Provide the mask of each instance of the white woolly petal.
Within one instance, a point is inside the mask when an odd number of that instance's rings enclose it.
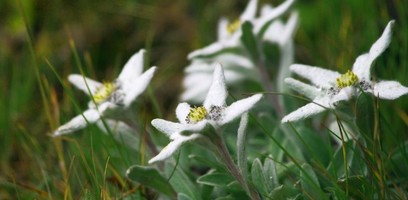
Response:
[[[322,94],[322,93],[321,89],[320,89],[308,84],[306,84],[302,82],[292,78],[286,78],[284,81],[289,87],[305,96],[310,99],[314,99],[320,95]]]
[[[283,35],[282,33],[285,25],[280,20],[276,20],[271,23],[263,35],[263,40],[268,41],[273,43],[277,43],[278,45],[282,45],[283,43],[283,38],[282,40]]]
[[[381,36],[372,46],[370,49],[369,54],[370,59],[371,61],[375,60],[378,56],[382,54],[389,45],[391,41],[392,33],[392,28],[395,22],[394,20],[393,20],[388,23]],[[371,63],[370,64],[371,66]]]
[[[250,21],[254,19],[256,15],[258,0],[250,0],[247,6],[243,12],[240,17],[241,22],[243,23],[245,21]]]
[[[338,94],[334,95],[331,99],[331,102],[332,104],[340,101],[343,101],[351,99],[355,94],[356,92],[355,87],[350,86],[345,88],[344,88],[340,90]]]
[[[211,83],[212,74],[208,72],[197,72],[193,73],[187,73],[183,81],[183,85],[185,89],[181,96],[181,101],[185,101],[197,103],[202,103],[205,99],[207,93],[208,93]],[[229,70],[225,70],[225,78],[227,84],[232,84],[244,79],[247,78],[246,74],[231,69]]]
[[[381,81],[379,82],[374,84],[373,92],[372,92],[374,96],[378,96],[379,98],[384,99],[392,100],[400,97],[400,96],[408,94],[408,87],[406,87],[400,84],[399,82],[395,81]]]
[[[143,49],[141,49],[130,58],[124,66],[119,76],[118,75],[118,80],[123,81],[123,82],[130,81],[135,79],[142,73],[144,66],[144,58],[146,51]]]
[[[186,136],[178,134],[177,133],[177,137],[167,145],[167,146],[162,149],[160,153],[148,161],[149,164],[156,163],[154,162],[162,161],[172,156],[184,143],[198,139],[203,136],[197,134],[193,134]]]
[[[290,17],[286,23],[287,24],[284,24],[279,20],[274,21],[267,29],[264,34],[263,37],[264,40],[276,43],[282,47],[283,46],[290,40],[292,39],[295,31],[297,27],[298,23],[297,24],[298,18],[298,13],[296,12],[292,12]]]
[[[369,60],[369,55],[370,54],[366,53],[361,55],[355,60],[352,70],[354,74],[355,73],[360,80],[370,80],[370,64],[367,63],[371,62]]]
[[[181,100],[183,101],[187,101],[201,104],[204,100],[209,89],[211,84],[212,73],[213,71],[209,72],[202,72],[188,73],[185,77],[183,81],[183,85],[185,89],[183,93],[181,95]]]
[[[78,74],[72,74],[68,76],[68,78],[69,82],[79,89],[86,93],[88,96],[90,91],[94,95],[98,88],[102,87],[103,84],[99,82],[83,76]],[[89,91],[88,89],[89,87]]]
[[[160,119],[153,119],[151,123],[155,128],[165,134],[169,137],[172,137],[172,134],[177,133],[181,133],[186,131],[189,132],[199,132],[203,130],[207,124],[207,120],[204,120],[199,122],[195,124],[184,124],[172,122],[166,120]]]
[[[191,106],[187,103],[182,103],[178,104],[178,105],[176,109],[176,115],[179,121],[179,122],[184,123],[186,123],[186,118],[190,111]]]
[[[205,108],[209,109],[208,108],[213,105],[218,106],[224,106],[228,94],[226,89],[224,73],[221,65],[220,64],[216,64],[215,70],[214,70],[212,82],[209,91],[203,104]]]
[[[223,17],[219,20],[218,25],[218,41],[223,40],[229,37],[230,35],[228,31],[228,27],[227,29],[229,22],[229,20]]]
[[[89,109],[82,113],[82,114],[77,116],[72,119],[67,123],[59,127],[53,134],[54,137],[59,136],[64,134],[68,134],[81,129],[85,127],[89,124],[95,123],[96,121],[100,119],[101,114],[95,109]]]
[[[204,62],[206,61],[199,59],[195,59],[197,60],[193,60],[191,64],[186,67],[184,71],[188,74],[196,74],[198,72],[209,72],[211,74],[214,70],[214,65],[213,65],[208,62]]]
[[[179,132],[181,132],[186,125],[169,121],[161,119],[155,119],[151,121],[152,127],[153,125],[156,129],[165,134],[169,137],[174,133]]]
[[[226,68],[231,67],[231,69],[235,68],[240,67],[247,69],[254,69],[254,65],[252,61],[248,58],[241,55],[231,54],[221,54],[217,56],[213,59],[215,60],[220,63],[220,64]]]
[[[294,64],[290,66],[290,70],[295,73],[302,77],[303,77],[309,80],[314,84],[318,86],[326,88],[330,88],[331,86],[335,85],[337,76],[338,77],[342,75],[341,74],[337,72],[330,70],[325,69],[318,67],[311,66],[299,64]]]
[[[367,80],[371,79],[370,78],[370,70],[373,62],[376,58],[382,54],[389,45],[391,41],[392,32],[392,28],[395,22],[394,20],[393,20],[388,23],[381,36],[371,47],[369,53],[363,54],[358,57],[353,65],[353,71],[359,78],[363,78]]]
[[[313,103],[309,103],[302,107],[301,107],[287,115],[280,121],[283,123],[292,122],[297,121],[303,119],[305,119],[309,117],[317,114],[323,112],[326,108],[321,105],[315,104],[317,103],[311,102]]]
[[[260,16],[260,17],[254,24],[254,32],[257,33],[270,21],[275,19],[282,15],[291,7],[294,2],[294,0],[288,0],[286,1],[270,11],[270,12],[265,13],[265,15]]]
[[[241,116],[244,113],[251,109],[262,97],[262,95],[261,94],[257,94],[252,96],[235,102],[226,108],[224,112],[224,117],[223,115],[222,121],[220,125],[223,125],[228,123],[232,121],[236,118]]]
[[[216,42],[200,49],[194,51],[188,54],[188,59],[190,60],[196,57],[201,56],[206,56],[214,54],[226,48],[228,48],[220,42]]]
[[[273,8],[274,9],[272,5],[268,4],[264,4],[264,6],[263,4],[260,10],[260,16],[263,16],[271,12],[273,12]]]
[[[245,76],[245,74],[240,73],[234,70],[226,70],[225,73],[225,77],[227,84],[234,83],[236,82],[244,79],[248,77]]]
[[[125,94],[124,103],[125,108],[126,108],[131,105],[131,104],[140,94],[144,92],[147,87],[150,83],[150,82],[153,77],[156,67],[151,67],[151,68],[142,74],[142,75],[135,79],[127,82],[124,82],[122,87]]]

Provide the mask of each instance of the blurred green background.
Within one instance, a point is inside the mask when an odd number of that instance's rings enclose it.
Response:
[[[143,122],[147,124],[159,114],[164,118],[174,118],[173,111],[178,102],[178,95],[182,90],[183,68],[189,63],[185,56],[191,51],[216,41],[216,28],[219,17],[224,16],[234,20],[246,6],[246,1],[225,0],[221,1],[187,0],[166,1],[134,0],[103,1],[88,0],[66,1],[28,0],[2,0],[0,4],[0,71],[0,199],[55,198],[69,197],[76,198],[85,195],[82,189],[95,187],[96,183],[106,179],[95,176],[99,171],[103,172],[107,156],[115,157],[109,149],[114,145],[110,137],[93,138],[79,132],[74,136],[73,155],[66,155],[62,160],[61,147],[65,145],[49,137],[52,130],[80,112],[65,91],[72,89],[66,79],[67,75],[81,72],[73,52],[77,51],[85,75],[100,80],[111,80],[115,78],[128,58],[141,48],[147,48],[151,66],[158,66],[159,70],[154,79],[147,94],[140,101],[139,106],[146,114]],[[374,77],[380,79],[397,80],[407,87],[408,83],[408,0],[330,0],[298,0],[293,7],[299,11],[300,23],[295,38],[296,62],[306,64],[331,68],[343,72],[350,68],[357,56],[367,51],[373,42],[379,37],[389,20],[396,19],[391,46],[377,61],[373,71]],[[383,139],[392,145],[394,141],[406,140],[408,135],[408,109],[407,96],[394,101],[381,102],[389,110],[383,113],[396,132]],[[130,151],[125,151],[128,161],[108,167],[109,175],[106,180],[113,185],[114,191],[125,192],[129,189],[121,170],[137,159]],[[87,97],[80,92],[72,91],[73,96],[81,109],[86,107]],[[69,181],[80,183],[71,187],[73,196],[68,195],[65,176],[75,174]],[[283,1],[263,0],[259,4],[269,3],[276,6]],[[150,98],[157,98],[158,106],[154,110]],[[53,68],[64,82],[59,82]]]

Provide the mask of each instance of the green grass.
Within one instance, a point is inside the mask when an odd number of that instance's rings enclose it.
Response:
[[[139,142],[129,147],[113,139],[113,134],[105,134],[95,125],[71,135],[58,138],[49,137],[53,130],[81,112],[87,105],[88,97],[68,84],[67,76],[72,73],[82,73],[98,80],[113,80],[129,57],[141,48],[147,48],[150,65],[160,68],[148,89],[137,101],[133,109],[141,132],[151,133],[160,148],[168,143],[168,139],[149,124],[151,120],[158,117],[175,121],[174,110],[178,103],[178,96],[182,91],[183,68],[189,63],[186,57],[188,53],[215,41],[217,21],[221,15],[232,19],[236,18],[247,2],[223,1],[114,1],[17,1],[7,0],[0,3],[0,16],[1,20],[0,37],[3,42],[0,49],[0,163],[0,199],[111,199],[120,198],[149,199],[157,197],[155,191],[126,179],[125,172],[132,165],[147,165],[148,154],[141,134],[133,133]],[[353,142],[334,143],[332,133],[327,127],[333,113],[327,113],[289,126],[282,126],[279,119],[269,112],[271,106],[265,101],[251,112],[247,137],[248,165],[250,169],[255,169],[253,162],[259,157],[261,168],[273,159],[280,188],[273,188],[272,197],[297,196],[302,199],[323,199],[329,195],[332,199],[406,199],[408,195],[408,134],[408,97],[404,96],[394,101],[379,100],[364,96],[347,106],[357,117],[357,123],[361,131],[361,137]],[[396,80],[407,87],[408,81],[408,4],[403,0],[385,1],[298,0],[294,7],[299,11],[300,23],[295,38],[295,62],[328,68],[343,72],[350,68],[357,56],[367,51],[380,34],[389,20],[396,20],[390,47],[377,60],[372,71],[375,79]],[[195,180],[212,169],[226,175],[226,170],[209,150],[193,143],[183,147],[177,161],[177,168],[169,181],[176,190],[200,198],[243,194],[238,186],[213,187],[207,184],[200,184]],[[235,154],[236,132],[237,122],[227,127],[224,135],[230,151]],[[231,96],[241,100],[242,93],[259,92],[259,87],[248,81],[245,92],[233,87]],[[297,98],[288,97],[293,110],[306,102]],[[164,173],[167,179],[173,171],[175,162],[169,160]],[[276,5],[283,1],[260,1]],[[184,185],[173,186],[182,181]]]

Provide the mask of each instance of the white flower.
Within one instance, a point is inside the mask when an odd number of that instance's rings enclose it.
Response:
[[[186,75],[183,81],[183,85],[185,89],[181,96],[181,101],[190,101],[195,103],[202,102],[211,85],[211,81],[213,73],[215,67],[214,60],[218,63],[222,64],[224,72],[226,79],[226,84],[229,85],[233,84],[245,79],[252,79],[257,80],[258,78],[255,70],[254,69],[254,65],[250,59],[240,56],[233,54],[221,54],[209,60],[207,59],[194,59],[190,65],[186,67],[185,71]]]
[[[324,111],[327,108],[335,108],[337,102],[350,99],[353,95],[357,95],[363,92],[370,93],[382,99],[395,99],[408,93],[408,88],[403,86],[398,81],[383,81],[375,82],[370,79],[370,70],[373,62],[378,56],[382,54],[389,45],[391,40],[392,28],[394,21],[390,21],[381,36],[371,47],[369,52],[361,55],[357,58],[354,64],[352,70],[344,74],[329,70],[305,65],[295,64],[290,67],[292,71],[300,76],[309,80],[313,85],[306,84],[291,78],[285,79],[285,82],[294,89],[302,93],[314,101],[306,105],[289,114],[282,119],[283,123],[291,121],[296,121]]]
[[[176,115],[179,121],[179,123],[167,121],[162,119],[154,119],[151,124],[157,129],[167,135],[171,141],[160,153],[148,162],[151,163],[164,160],[168,158],[186,142],[202,138],[207,136],[200,134],[207,126],[213,127],[216,130],[237,118],[250,109],[261,99],[262,95],[258,94],[238,101],[233,103],[229,106],[226,106],[227,93],[224,74],[221,65],[218,64],[215,68],[212,83],[209,91],[204,101],[203,106],[197,107],[192,107],[186,103],[180,103],[176,109]]]
[[[73,132],[83,128],[90,124],[97,122],[103,116],[114,118],[118,116],[118,112],[126,110],[132,103],[147,87],[151,80],[156,69],[156,67],[152,67],[142,74],[144,65],[144,58],[145,50],[142,49],[131,57],[124,67],[118,78],[113,82],[103,83],[90,79],[78,74],[73,74],[68,77],[69,81],[75,86],[87,94],[91,96],[92,99],[88,106],[89,108],[81,114],[75,117],[67,123],[59,127],[53,134],[53,136],[57,136]]]
[[[193,59],[190,65],[186,67],[185,71],[186,75],[183,81],[183,85],[185,90],[181,96],[181,101],[202,102],[211,84],[210,80],[214,69],[214,63],[219,63],[223,65],[227,85],[231,85],[244,80],[252,80],[260,83],[260,78],[254,63],[245,55],[236,54],[236,53],[225,52],[208,58],[205,57]],[[279,65],[280,73],[280,77],[287,77],[289,73],[289,65],[293,63],[293,57],[294,55],[292,38],[297,26],[297,21],[298,17],[296,12],[293,12],[287,22],[286,24],[279,20],[274,20],[266,30],[263,39],[265,41],[278,44],[281,56]],[[264,6],[261,12],[261,15],[265,15],[268,13],[273,13],[271,6]],[[280,85],[282,81],[278,81],[279,89],[281,85]]]
[[[246,8],[237,21],[230,22],[225,18],[221,18],[218,25],[218,41],[209,45],[209,46],[196,50],[192,52],[188,55],[188,60],[196,57],[213,55],[221,51],[232,48],[236,48],[241,46],[240,38],[242,34],[241,26],[244,22],[248,21],[252,23],[254,28],[253,29],[255,35],[263,31],[270,21],[276,19],[287,11],[291,6],[294,2],[294,0],[288,0],[279,6],[273,9],[270,9],[268,13],[263,12],[261,16],[257,18],[256,15],[258,0],[250,0]]]

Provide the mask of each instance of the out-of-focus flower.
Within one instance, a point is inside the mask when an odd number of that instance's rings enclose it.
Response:
[[[261,99],[262,95],[258,94],[238,101],[233,103],[229,106],[226,106],[227,93],[224,74],[221,66],[219,64],[215,67],[211,86],[202,106],[196,107],[192,107],[187,103],[180,103],[176,109],[176,115],[179,121],[179,123],[169,121],[161,119],[154,119],[151,124],[157,129],[167,135],[171,141],[160,153],[148,162],[151,163],[164,160],[171,156],[176,151],[185,143],[194,140],[208,136],[204,134],[199,134],[208,127],[211,127],[215,130],[219,130],[221,127],[237,118],[250,109]]]
[[[379,39],[373,44],[368,53],[363,54],[358,57],[353,65],[352,71],[348,71],[344,75],[334,71],[306,65],[295,64],[290,67],[291,71],[311,81],[312,85],[306,84],[291,78],[284,79],[291,88],[300,92],[313,101],[289,114],[282,119],[282,123],[300,120],[321,112],[328,108],[335,108],[338,101],[348,100],[353,96],[365,92],[369,93],[382,99],[395,99],[408,93],[408,88],[403,86],[398,81],[381,81],[375,82],[370,79],[370,70],[373,62],[378,56],[382,54],[389,45],[391,40],[392,28],[394,21],[390,21]]]
[[[156,67],[152,67],[142,74],[144,65],[144,58],[145,50],[141,49],[138,53],[134,54],[126,64],[119,76],[115,81],[102,83],[85,77],[81,75],[77,74],[70,75],[68,78],[71,83],[79,89],[89,95],[92,99],[89,103],[87,110],[72,119],[67,123],[59,127],[53,134],[53,136],[57,136],[74,132],[87,126],[87,124],[91,124],[97,122],[102,116],[115,119],[120,118],[121,113],[127,109],[132,103],[147,87],[151,80],[156,69]]]
[[[204,100],[205,94],[209,89],[212,72],[214,69],[214,63],[219,63],[223,66],[228,86],[244,80],[252,80],[256,82],[260,82],[258,71],[254,62],[250,59],[248,54],[234,51],[226,51],[221,53],[216,53],[209,57],[204,56],[193,58],[191,64],[185,68],[186,75],[183,84],[185,90],[181,97],[182,101],[200,102]],[[278,45],[280,51],[279,74],[279,79],[282,79],[277,81],[278,87],[281,91],[281,86],[283,81],[282,77],[287,77],[289,74],[288,66],[293,63],[293,55],[294,55],[292,38],[297,26],[297,21],[298,17],[297,12],[293,12],[285,24],[280,20],[275,18],[283,14],[289,8],[293,1],[288,1],[275,9],[268,5],[263,6],[261,10],[261,17],[251,20],[257,22],[253,28],[259,32],[261,27],[265,28],[259,42],[270,42]],[[234,32],[236,38],[234,48],[241,46],[240,40],[241,32],[240,28]],[[255,1],[251,1],[248,5],[244,16],[248,16],[248,9],[254,9]],[[226,38],[231,37],[226,32],[218,35],[225,35],[225,37],[218,36],[220,38]],[[227,29],[223,26],[219,26],[219,32]],[[219,41],[209,46],[219,46]],[[266,21],[272,23],[264,24]],[[199,49],[195,52],[201,52]],[[261,21],[263,25],[261,26]]]
[[[190,65],[186,67],[185,71],[186,75],[183,81],[183,85],[185,89],[181,96],[181,101],[190,101],[195,103],[202,102],[204,98],[210,87],[214,69],[216,65],[214,64],[212,58],[211,60],[205,59],[194,59]],[[251,60],[242,56],[237,55],[233,54],[221,54],[213,58],[218,61],[223,67],[227,85],[234,84],[242,80],[247,79],[258,80],[258,78],[253,64]]]
[[[188,58],[191,59],[198,57],[206,56],[210,56],[220,52],[224,50],[229,49],[238,48],[242,46],[241,43],[240,38],[242,34],[241,25],[247,21],[253,24],[253,33],[257,35],[257,34],[262,33],[269,24],[268,23],[284,14],[291,6],[294,2],[294,0],[288,0],[283,3],[277,7],[272,9],[268,9],[268,12],[262,12],[261,16],[256,17],[257,6],[258,2],[257,0],[250,0],[246,8],[239,18],[233,22],[229,22],[226,18],[221,18],[218,25],[218,38],[217,42],[215,42],[201,49],[196,50],[192,52],[188,55]]]

